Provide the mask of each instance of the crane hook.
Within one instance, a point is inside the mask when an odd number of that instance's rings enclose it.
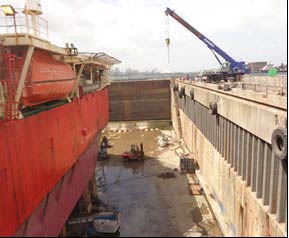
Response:
[[[170,38],[166,38],[166,44],[168,48],[170,44]]]
[[[169,18],[168,14],[165,15],[167,16],[166,23],[166,36],[167,36],[166,40],[166,44],[168,51],[168,63],[170,63],[170,52],[169,48],[170,44],[169,29]]]

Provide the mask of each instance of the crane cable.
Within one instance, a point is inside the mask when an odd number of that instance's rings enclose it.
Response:
[[[170,44],[169,29],[169,17],[166,13],[166,44],[168,52],[168,63],[170,63],[170,50],[169,48]]]

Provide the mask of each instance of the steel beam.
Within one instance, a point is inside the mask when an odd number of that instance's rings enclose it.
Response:
[[[276,213],[277,196],[277,192],[279,173],[279,161],[275,156],[273,152],[271,155],[271,161],[270,180],[269,200],[269,212],[272,213]]]
[[[258,142],[257,159],[257,181],[256,196],[257,198],[261,198],[262,194],[263,180],[264,174],[263,176],[264,158],[264,142],[259,139]]]
[[[238,171],[238,167],[239,151],[239,128],[236,124],[235,127],[235,131],[236,129],[235,136],[235,144],[234,159],[234,171],[236,172]]]
[[[78,87],[81,75],[83,71],[85,64],[83,63],[80,68],[79,72],[78,72],[76,80],[74,89],[71,94],[71,99],[75,94],[79,99],[79,92]]]
[[[223,143],[224,157],[226,161],[227,159],[227,129],[228,131],[227,123],[227,119],[224,118],[223,136],[224,138]]]
[[[234,126],[232,122],[230,122],[230,153],[229,162],[231,166],[232,167],[233,167],[234,159],[234,140],[235,142],[234,137]]]
[[[241,128],[239,128],[238,144],[238,166],[237,168],[238,176],[241,176],[242,172],[242,163],[243,155],[242,157],[243,153],[242,154],[243,150],[243,131],[245,131]]]
[[[271,151],[267,143],[265,143],[264,150],[264,163],[263,180],[262,197],[262,204],[265,205],[269,205],[269,200],[270,182],[270,173],[271,167],[272,149]]]
[[[256,185],[257,169],[257,155],[258,141],[258,137],[257,139],[254,135],[252,138],[252,157],[251,165],[252,163],[251,170],[251,188],[252,192],[255,192],[256,190]]]
[[[26,56],[22,71],[20,77],[20,78],[17,89],[15,99],[16,104],[19,103],[22,93],[24,87],[25,81],[29,67],[34,51],[34,47],[33,46],[29,46]]]
[[[246,170],[247,166],[246,168],[247,162],[247,156],[246,152],[247,154],[248,142],[248,131],[247,133],[244,129],[243,131],[242,136],[242,152],[241,161],[242,159],[241,172],[242,180],[245,181],[246,179]]]
[[[216,117],[213,115],[211,115],[212,119],[212,137],[213,135],[212,139],[212,143],[214,148],[216,148],[216,143],[214,142],[216,142],[215,138],[216,134]]]
[[[221,119],[220,135],[220,152],[222,156],[223,158],[224,156],[224,150],[223,146],[224,136],[224,118],[222,117],[220,117]]]
[[[283,168],[281,162],[279,162],[279,172],[278,183],[277,202],[277,221],[281,223],[285,222],[286,213],[287,213],[286,207],[287,201],[287,177],[286,173]]]
[[[248,131],[247,136],[247,140],[246,157],[246,178],[247,186],[251,186],[251,177],[252,161],[252,139],[253,137]]]

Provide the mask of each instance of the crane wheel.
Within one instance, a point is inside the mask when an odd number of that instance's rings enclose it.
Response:
[[[272,150],[275,155],[278,159],[284,160],[287,159],[287,149],[288,151],[287,144],[288,140],[287,133],[287,129],[285,128],[279,127],[275,129],[272,134],[271,139]]]
[[[191,89],[190,94],[190,99],[193,100],[194,100],[194,89]]]
[[[178,92],[179,99],[180,98],[182,98],[185,94],[185,87],[181,87]]]
[[[217,113],[217,103],[215,102],[210,102],[209,106],[209,110],[211,115],[216,115]]]

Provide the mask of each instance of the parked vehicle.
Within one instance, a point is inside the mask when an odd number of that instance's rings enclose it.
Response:
[[[140,149],[138,145],[132,144],[131,147],[130,151],[125,151],[122,155],[123,159],[126,160],[144,160],[144,154],[143,147],[143,143],[140,143]]]

